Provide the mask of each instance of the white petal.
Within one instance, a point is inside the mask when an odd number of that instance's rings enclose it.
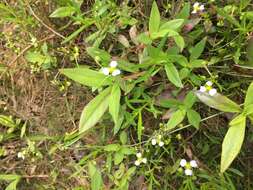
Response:
[[[145,158],[143,158],[142,161],[142,163],[146,164],[147,163],[147,159]]]
[[[202,11],[205,9],[204,6],[205,5],[202,5],[198,8]]]
[[[182,167],[186,166],[187,162],[185,159],[181,159],[180,164],[181,168]]]
[[[151,142],[152,145],[156,145],[157,141],[156,143],[156,139],[152,139]]]
[[[195,10],[194,10],[190,13],[195,14],[198,12]]]
[[[110,72],[109,68],[105,67],[101,69],[101,72],[105,75],[109,75],[110,73]]]
[[[160,143],[159,141],[159,145],[161,148],[164,144],[165,143],[161,141]]]
[[[117,67],[118,64],[117,61],[111,61],[110,63],[110,67],[115,67],[113,68]]]
[[[218,91],[214,88],[213,87],[210,91],[209,89],[209,94],[210,96],[214,96],[217,92]]]
[[[200,87],[199,91],[202,92],[206,92],[207,90],[205,86],[200,86]]]
[[[190,162],[190,166],[194,168],[197,168],[198,166],[196,161],[195,160],[191,160]]]
[[[135,162],[136,167],[137,166],[141,165],[140,164],[140,163],[137,159]]]
[[[140,152],[136,154],[137,159],[138,158],[141,158],[142,156],[142,154]]]
[[[206,84],[208,86],[212,86],[214,84],[210,81],[207,81]]]
[[[190,176],[194,173],[192,171],[191,169],[185,169],[185,175]]]
[[[118,69],[117,69],[112,72],[112,76],[116,76],[120,74],[122,72]]]
[[[199,2],[195,2],[193,6],[194,8],[199,7]]]

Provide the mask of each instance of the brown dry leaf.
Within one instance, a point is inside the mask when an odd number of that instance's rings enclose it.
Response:
[[[130,28],[129,33],[130,37],[132,41],[135,45],[138,45],[138,43],[136,39],[137,37],[137,30],[136,25],[134,25]]]
[[[118,40],[124,47],[129,48],[130,46],[128,39],[123,35],[119,35],[118,38]]]

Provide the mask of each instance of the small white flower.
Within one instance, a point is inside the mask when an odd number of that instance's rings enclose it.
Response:
[[[211,81],[207,81],[206,84],[206,85],[211,87],[213,84]]]
[[[214,88],[213,88],[209,90],[209,94],[210,96],[214,96],[217,92],[218,91]]]
[[[193,6],[193,9],[192,14],[196,14],[197,12],[205,10],[204,9],[204,5],[202,4],[201,6],[199,2],[195,2]]]
[[[185,175],[190,176],[192,176],[193,172],[191,169],[185,169],[184,173],[185,171]]]
[[[24,154],[22,152],[18,152],[17,156],[18,158],[22,158],[24,161],[25,157]]]
[[[196,161],[195,160],[191,160],[190,162],[190,166],[194,168],[197,168],[198,166]]]
[[[152,145],[156,145],[157,142],[156,139],[152,139],[151,142]]]
[[[207,90],[205,86],[200,86],[200,90],[198,91],[202,92],[206,92],[206,90]]]
[[[136,154],[137,159],[138,158],[141,158],[142,156],[142,154],[140,152]]]
[[[117,67],[118,64],[117,61],[111,61],[110,63],[110,67],[114,68]]]
[[[101,72],[105,75],[109,75],[110,73],[110,69],[106,67],[105,67],[101,69]]]
[[[139,166],[140,165],[140,161],[138,160],[136,160],[135,163],[136,166]]]
[[[120,74],[122,72],[118,69],[116,69],[112,72],[112,76],[116,76]]]
[[[181,159],[180,164],[181,167],[185,167],[187,163],[188,162],[184,159]]]
[[[145,158],[143,158],[142,161],[142,163],[146,164],[147,163],[147,159]]]
[[[159,145],[161,148],[164,144],[164,142],[160,141],[159,144]]]

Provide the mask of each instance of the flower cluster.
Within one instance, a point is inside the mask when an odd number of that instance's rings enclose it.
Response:
[[[193,174],[193,172],[192,168],[197,168],[198,166],[196,161],[194,160],[190,160],[192,161],[188,162],[184,159],[181,159],[180,164],[181,167],[185,169],[184,170],[185,175],[190,176],[194,175]]]
[[[101,70],[101,71],[103,74],[108,76],[109,75],[116,76],[120,74],[121,72],[118,68],[117,70],[117,65],[118,65],[117,61],[111,61],[109,65],[109,67],[103,67]]]
[[[164,146],[164,142],[162,140],[162,136],[160,135],[158,135],[157,138],[153,138],[151,141],[151,143],[154,147],[157,143],[160,147]]]
[[[208,92],[210,96],[214,96],[217,92],[218,91],[214,88],[212,88],[213,83],[211,81],[207,81],[205,85],[206,86],[201,86],[199,90],[201,92]]]
[[[204,11],[204,5],[199,3],[200,2],[195,2],[193,6],[193,9],[192,14],[196,14],[196,13]]]
[[[142,153],[141,154],[140,152],[136,154],[137,160],[135,161],[135,165],[138,166],[142,163],[145,164],[147,163],[147,159],[145,158],[143,158]]]

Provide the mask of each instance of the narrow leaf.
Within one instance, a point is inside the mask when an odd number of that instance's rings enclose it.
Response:
[[[241,111],[241,110],[240,106],[225,96],[222,95],[218,93],[213,96],[211,96],[207,93],[205,92],[195,91],[195,93],[199,100],[203,102],[204,104],[208,105],[208,106],[221,111],[228,112],[236,113]]]
[[[50,16],[50,17],[54,18],[58,18],[70,16],[74,14],[75,12],[75,8],[70,6],[68,7],[61,7],[55,10]]]
[[[61,69],[60,72],[65,75],[69,78],[81,84],[92,87],[99,87],[111,84],[111,82],[110,77],[106,76],[100,72],[85,68],[70,68],[66,69]]]
[[[231,126],[228,130],[228,131],[223,141],[222,146],[221,165],[220,171],[223,172],[227,169],[238,154],[239,153],[244,139],[246,122],[246,117],[240,115],[237,117],[243,117],[241,121],[242,122],[237,122],[236,124]]]
[[[248,88],[246,95],[245,101],[244,104],[245,107],[251,104],[253,104],[253,81]]]
[[[64,39],[64,41],[60,44],[64,44],[70,41],[80,34],[87,26],[88,25],[84,25],[82,26],[77,30]]]
[[[158,7],[156,3],[156,1],[154,1],[152,5],[152,6],[149,22],[149,31],[151,34],[155,32],[158,32],[160,24],[160,13]]]
[[[89,174],[91,181],[91,190],[101,190],[103,186],[103,181],[101,173],[95,165],[91,162],[89,162],[88,167]]]
[[[140,112],[139,110],[138,118],[137,133],[138,138],[139,142],[141,142],[141,138],[143,129],[142,116],[141,110]]]
[[[111,88],[108,88],[103,91],[91,101],[85,107],[81,115],[79,126],[79,134],[84,132],[86,131],[95,125],[100,119],[103,115],[107,109],[109,104],[109,100]]]
[[[169,29],[171,30],[175,30],[175,31],[180,28],[183,24],[184,23],[184,19],[173,19],[175,20],[171,20],[167,22],[166,22],[163,24],[161,26],[159,30],[161,30],[159,31]]]
[[[120,101],[121,93],[119,85],[116,83],[115,83],[112,88],[111,94],[109,100],[109,111],[112,117],[115,124],[116,125],[118,121],[119,111],[120,105]]]
[[[184,7],[182,9],[176,16],[177,19],[187,19],[190,15],[190,3],[188,2],[186,3],[185,3]]]
[[[172,63],[169,63],[165,65],[165,68],[168,79],[176,86],[182,88],[183,86],[183,85],[180,78],[179,74],[176,68]]]

